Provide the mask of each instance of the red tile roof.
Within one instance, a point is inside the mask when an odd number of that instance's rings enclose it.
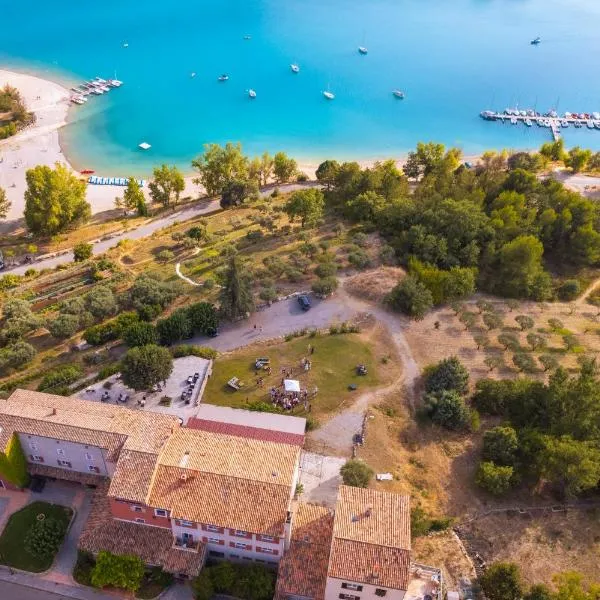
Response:
[[[188,422],[186,427],[210,432],[231,435],[239,437],[300,446],[304,445],[304,435],[265,429],[249,426],[220,422],[192,417]]]

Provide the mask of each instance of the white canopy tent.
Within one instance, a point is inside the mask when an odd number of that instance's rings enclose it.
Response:
[[[284,381],[284,388],[285,392],[300,392],[300,384],[298,380],[294,380],[286,379]]]

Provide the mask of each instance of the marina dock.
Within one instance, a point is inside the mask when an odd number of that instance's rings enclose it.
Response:
[[[123,83],[122,81],[115,79],[111,79],[105,80],[97,76],[95,79],[71,88],[73,94],[70,98],[71,102],[78,105],[82,105],[88,101],[90,95],[101,95],[110,91],[111,89],[120,87]]]
[[[506,109],[504,112],[484,111],[479,115],[485,120],[494,121],[498,121],[504,124],[509,123],[513,125],[523,124],[529,128],[535,124],[536,126],[549,128],[555,141],[561,139],[561,129],[572,126],[576,128],[586,128],[592,130],[600,130],[600,113],[596,112],[590,113],[574,113],[566,112],[562,116],[553,111],[543,114],[530,110]]]

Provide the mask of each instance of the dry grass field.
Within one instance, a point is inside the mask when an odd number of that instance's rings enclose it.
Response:
[[[379,303],[382,303],[385,297],[398,282],[405,276],[406,272],[400,267],[381,266],[379,268],[355,275],[345,280],[344,287],[349,293],[359,298],[368,300]]]

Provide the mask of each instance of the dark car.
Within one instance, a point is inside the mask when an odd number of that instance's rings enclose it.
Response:
[[[208,337],[213,338],[217,337],[219,336],[219,332],[218,328],[212,328],[208,329],[206,333],[207,333]]]
[[[311,307],[311,303],[309,297],[306,295],[300,295],[298,298],[298,303],[303,311],[308,311]]]

